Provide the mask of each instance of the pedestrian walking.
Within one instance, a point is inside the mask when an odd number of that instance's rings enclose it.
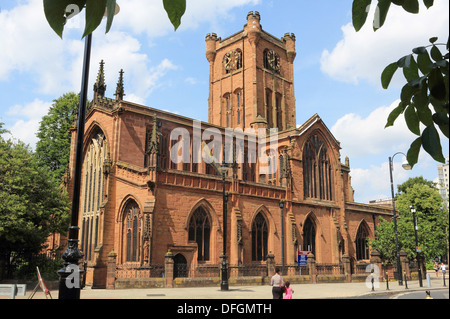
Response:
[[[281,277],[279,268],[276,268],[275,270],[275,274],[272,276],[271,281],[272,291],[273,299],[283,299],[283,291],[284,283],[282,277]]]
[[[442,261],[441,264],[440,269],[443,275],[445,276],[446,272],[446,267],[444,263]]]
[[[434,269],[436,273],[436,277],[440,276],[439,275],[439,269],[440,269],[439,265],[437,261],[435,261],[434,268]]]
[[[291,282],[287,281],[285,283],[285,294],[284,299],[292,299],[292,293],[294,293],[294,290],[290,287],[290,283]]]

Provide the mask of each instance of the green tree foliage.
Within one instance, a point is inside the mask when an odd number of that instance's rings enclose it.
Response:
[[[47,20],[51,28],[62,38],[63,31],[67,20],[78,14],[84,9],[86,10],[86,22],[83,37],[93,32],[98,27],[106,13],[107,20],[106,27],[106,33],[110,31],[114,17],[116,5],[116,0],[43,0],[44,12]],[[164,9],[165,9],[171,22],[176,30],[181,23],[181,19],[185,12],[186,8],[186,0],[163,0]]]
[[[402,114],[410,131],[418,136],[412,143],[407,154],[407,160],[412,167],[417,163],[420,149],[422,148],[438,162],[445,163],[440,140],[439,131],[448,139],[449,135],[449,43],[437,43],[438,37],[431,37],[429,45],[422,46],[414,48],[411,53],[388,65],[383,71],[381,77],[381,82],[384,89],[388,88],[393,76],[401,68],[407,82],[402,88],[400,97],[401,101],[388,117],[386,127],[393,126],[398,117]],[[382,27],[392,4],[400,6],[407,12],[415,14],[419,13],[419,0],[378,0],[373,24],[374,32]],[[353,24],[356,31],[360,30],[366,21],[372,0],[354,0],[352,12]],[[434,4],[434,0],[422,0],[426,7],[430,8]],[[447,50],[445,54],[441,52],[442,46]]]
[[[39,139],[36,145],[36,154],[38,162],[40,166],[45,167],[55,184],[59,185],[66,168],[69,163],[71,138],[69,130],[74,121],[79,101],[79,96],[74,93],[68,93],[55,100],[47,115],[42,118],[37,135]]]
[[[0,122],[0,135],[8,132],[8,130],[2,128],[4,124],[3,122]]]
[[[15,141],[11,139],[6,140],[0,137],[0,257],[5,259],[8,264],[11,254],[31,254],[39,252],[50,233],[66,231],[68,225],[70,208],[66,193],[62,193],[60,188],[48,178],[45,169],[38,164],[34,155],[29,146],[20,141]]]
[[[398,213],[397,223],[399,243],[399,249],[407,252],[409,258],[412,259],[416,257],[416,251],[413,215],[409,206],[414,205],[416,212],[416,216],[418,227],[418,243],[425,260],[430,260],[437,256],[445,256],[447,249],[446,230],[448,227],[448,214],[441,209],[442,199],[438,191],[434,188],[422,183],[416,183],[409,187],[397,197],[396,206]],[[394,222],[381,219],[380,225],[376,228],[375,239],[369,241],[372,248],[380,251],[382,258],[386,261],[394,262],[396,257]]]
[[[427,180],[422,177],[424,176],[420,176],[418,177],[413,177],[408,179],[408,180],[401,184],[397,185],[398,194],[404,193],[407,192],[408,188],[412,187],[416,184],[426,185],[427,186],[431,188],[435,188],[436,187],[436,183]]]

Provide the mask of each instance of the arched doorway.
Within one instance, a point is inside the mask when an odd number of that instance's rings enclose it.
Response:
[[[188,277],[188,272],[187,261],[185,257],[181,254],[177,254],[174,258],[174,278],[187,277]]]
[[[370,259],[369,252],[369,248],[367,240],[369,236],[369,232],[367,224],[364,222],[362,222],[359,227],[357,233],[355,241],[356,251],[356,259],[359,260],[366,260]]]
[[[316,253],[316,227],[311,217],[308,217],[304,224],[303,231],[303,249],[306,250],[311,251],[317,258]]]
[[[252,224],[252,261],[263,261],[268,253],[268,225],[267,221],[261,212],[256,215],[256,216]]]

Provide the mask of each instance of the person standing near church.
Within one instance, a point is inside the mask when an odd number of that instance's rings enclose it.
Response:
[[[442,261],[441,264],[440,269],[443,275],[444,277],[446,273],[446,267],[444,263]]]
[[[280,272],[279,268],[277,268],[275,269],[275,273],[272,277],[271,280],[272,291],[273,299],[283,299],[283,291],[284,283],[282,278],[280,274],[278,273]]]

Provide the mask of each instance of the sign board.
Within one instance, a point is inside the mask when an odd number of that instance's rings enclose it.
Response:
[[[32,299],[34,295],[39,288],[40,287],[44,293],[47,300],[47,295],[48,297],[49,295],[51,300],[52,298],[50,291],[45,284],[45,283],[41,275],[38,267],[36,267],[37,271],[38,282],[32,293],[28,299]]]
[[[307,266],[307,255],[311,252],[309,251],[298,251],[298,265],[299,267],[303,266]]]

